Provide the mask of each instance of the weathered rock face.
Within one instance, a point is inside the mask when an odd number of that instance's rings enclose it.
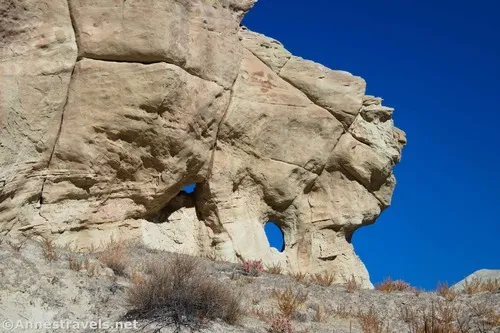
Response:
[[[292,56],[279,42],[238,26],[243,15],[252,7],[254,0],[146,0],[125,2],[110,0],[21,0],[0,3],[0,131],[0,232],[13,235],[27,231],[53,234],[58,242],[84,247],[99,245],[111,238],[142,239],[148,246],[200,255],[214,255],[228,260],[261,259],[267,264],[280,263],[289,271],[336,272],[339,282],[353,275],[370,287],[369,275],[350,244],[355,229],[373,222],[389,204],[396,181],[391,169],[399,162],[406,141],[404,133],[393,126],[392,109],[382,106],[381,99],[365,96],[365,82],[361,78]],[[262,226],[274,220],[283,230],[286,247],[282,253],[270,248]],[[198,185],[193,195],[180,190],[192,182]]]

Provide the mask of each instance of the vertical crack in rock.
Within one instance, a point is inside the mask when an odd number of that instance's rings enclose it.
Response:
[[[40,192],[38,211],[39,214],[43,219],[48,220],[41,214],[41,210],[43,203],[43,194],[45,187],[45,185],[54,154],[60,137],[64,120],[64,114],[68,103],[70,91],[77,62],[79,53],[78,48],[77,34],[76,27],[70,4],[70,0],[67,1],[68,12],[72,28],[73,33],[75,40],[74,40],[76,47],[76,57],[75,57],[68,84],[68,88],[66,92],[65,100],[61,111],[61,115],[58,130],[56,136],[46,167],[46,173],[43,180]]]
[[[71,0],[67,0],[67,1],[69,16],[71,24],[75,39],[75,41],[77,48],[77,58],[79,54],[79,50],[78,35],[77,26],[75,20],[72,8],[71,7]]]
[[[61,113],[61,115],[58,130],[46,167],[46,174],[45,174],[40,193],[39,209],[40,211],[43,204],[43,195],[45,184],[50,172],[49,170],[50,168],[61,133],[64,120],[64,114],[68,103],[71,87],[76,66],[76,60],[71,73],[71,74],[65,99]]]
[[[226,119],[233,102],[233,89],[237,79],[236,78],[230,89],[229,88],[230,93],[228,105],[222,116],[217,128],[216,135],[214,140],[213,149],[208,172],[207,177],[209,180],[212,176],[214,161],[221,128],[225,119]]]

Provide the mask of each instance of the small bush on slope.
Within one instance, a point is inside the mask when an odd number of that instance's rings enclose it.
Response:
[[[182,326],[194,329],[201,327],[206,320],[220,319],[232,325],[240,319],[242,312],[238,296],[234,294],[230,287],[212,278],[207,276],[198,258],[177,254],[170,258],[158,258],[147,265],[148,275],[134,274],[132,285],[128,292],[128,302],[133,309],[126,316],[127,320],[142,320],[147,325],[153,325],[158,329],[173,325],[179,332]]]
[[[322,272],[324,273],[318,273],[314,275],[311,277],[311,281],[316,284],[327,287],[332,285],[335,280],[336,276],[334,273]]]
[[[290,318],[283,316],[273,316],[270,320],[269,327],[267,328],[267,332],[270,333],[292,333],[294,332],[292,324]]]
[[[243,272],[244,270],[245,275],[254,276],[254,277],[259,276],[264,272],[264,267],[261,260],[247,260],[249,261],[244,261],[242,264]]]
[[[376,286],[376,289],[380,291],[389,293],[394,292],[398,292],[412,291],[416,290],[412,287],[406,282],[402,280],[393,280],[389,277],[381,283]]]
[[[125,271],[129,263],[128,257],[126,254],[125,247],[124,243],[122,243],[112,240],[110,242],[104,250],[99,256],[99,260],[105,265],[113,270],[115,274],[121,276],[125,275]]]
[[[458,294],[458,293],[455,289],[450,288],[447,282],[443,283],[438,283],[437,290],[437,294],[444,298],[448,301],[453,301],[457,298]]]
[[[284,317],[291,318],[299,309],[306,301],[308,297],[308,293],[304,291],[300,290],[295,290],[290,286],[282,290],[274,290],[272,294],[276,301],[279,310]]]

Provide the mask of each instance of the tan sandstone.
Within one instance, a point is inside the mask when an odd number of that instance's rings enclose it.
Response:
[[[254,5],[254,0],[150,0],[132,1],[96,0],[11,0],[0,3],[0,233],[14,236],[27,231],[52,235],[60,245],[70,243],[79,248],[98,246],[113,239],[140,239],[150,248],[212,256],[231,261],[258,259],[269,265],[279,263],[289,272],[298,271],[312,274],[326,271],[336,274],[338,283],[354,275],[366,287],[371,287],[368,272],[350,244],[355,229],[372,223],[389,206],[396,182],[393,171],[406,142],[405,133],[393,126],[393,109],[383,106],[381,99],[365,95],[365,82],[362,78],[291,55],[280,42],[239,26],[243,15]],[[284,232],[285,246],[283,253],[269,247],[263,228],[266,222],[275,221]],[[194,195],[181,192],[182,187],[196,182]]]

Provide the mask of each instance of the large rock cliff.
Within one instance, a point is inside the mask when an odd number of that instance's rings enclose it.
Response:
[[[382,106],[381,99],[365,95],[364,79],[292,55],[277,41],[239,26],[243,15],[252,7],[255,0],[11,0],[0,3],[0,233],[15,235],[27,231],[53,235],[60,244],[69,243],[81,248],[100,245],[111,238],[143,240],[149,246],[192,254],[216,256],[227,260],[262,259],[266,264],[279,263],[289,271],[336,272],[339,282],[353,275],[370,287],[368,273],[354,251],[350,240],[355,229],[372,223],[390,203],[395,181],[392,171],[406,142],[404,132],[394,127],[391,108]],[[275,221],[284,232],[285,248],[282,253],[270,248],[262,226],[268,221]],[[182,187],[197,183],[194,195],[181,192]]]

